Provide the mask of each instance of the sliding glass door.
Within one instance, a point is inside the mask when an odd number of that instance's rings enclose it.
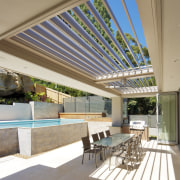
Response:
[[[158,130],[158,143],[169,144],[177,144],[178,140],[177,127],[178,127],[177,122],[178,112],[177,93],[173,92],[171,93],[161,93],[157,95],[157,112]]]

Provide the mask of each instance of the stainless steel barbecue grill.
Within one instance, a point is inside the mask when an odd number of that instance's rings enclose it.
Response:
[[[130,121],[130,130],[144,130],[145,122],[146,121]]]

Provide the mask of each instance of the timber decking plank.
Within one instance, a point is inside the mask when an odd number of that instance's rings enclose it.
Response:
[[[173,169],[172,155],[168,153],[167,156],[168,170],[169,179],[171,180],[175,180],[176,179],[175,176],[174,167]]]
[[[134,177],[134,180],[138,180],[139,179],[140,180],[143,176],[147,163],[150,155],[150,152],[146,152],[146,154],[138,169]]]

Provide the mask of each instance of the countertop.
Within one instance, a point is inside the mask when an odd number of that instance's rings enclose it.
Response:
[[[122,124],[122,127],[129,127],[131,125],[129,124]],[[144,125],[144,127],[148,127],[148,125]]]

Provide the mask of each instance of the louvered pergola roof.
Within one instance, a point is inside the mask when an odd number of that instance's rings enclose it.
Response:
[[[30,27],[7,38],[8,41],[31,51],[41,56],[47,57],[59,63],[64,64],[78,73],[94,82],[94,84],[103,86],[108,90],[109,89],[117,94],[131,94],[154,93],[158,91],[155,80],[152,65],[149,64],[143,54],[143,52],[139,41],[130,15],[128,9],[124,0],[122,2],[125,11],[130,25],[141,54],[141,58],[137,58],[120,25],[108,2],[111,1],[104,0],[103,3],[117,28],[122,38],[133,58],[133,62],[128,57],[123,49],[111,31],[108,27],[99,13],[91,1],[84,2],[85,4],[91,14],[100,25],[101,27],[108,36],[114,46],[115,46],[117,50],[116,52],[96,28],[93,24],[78,6],[71,9],[71,13],[67,12],[57,13],[57,15]],[[74,18],[73,14],[76,15],[79,19],[93,35],[90,35]]]

